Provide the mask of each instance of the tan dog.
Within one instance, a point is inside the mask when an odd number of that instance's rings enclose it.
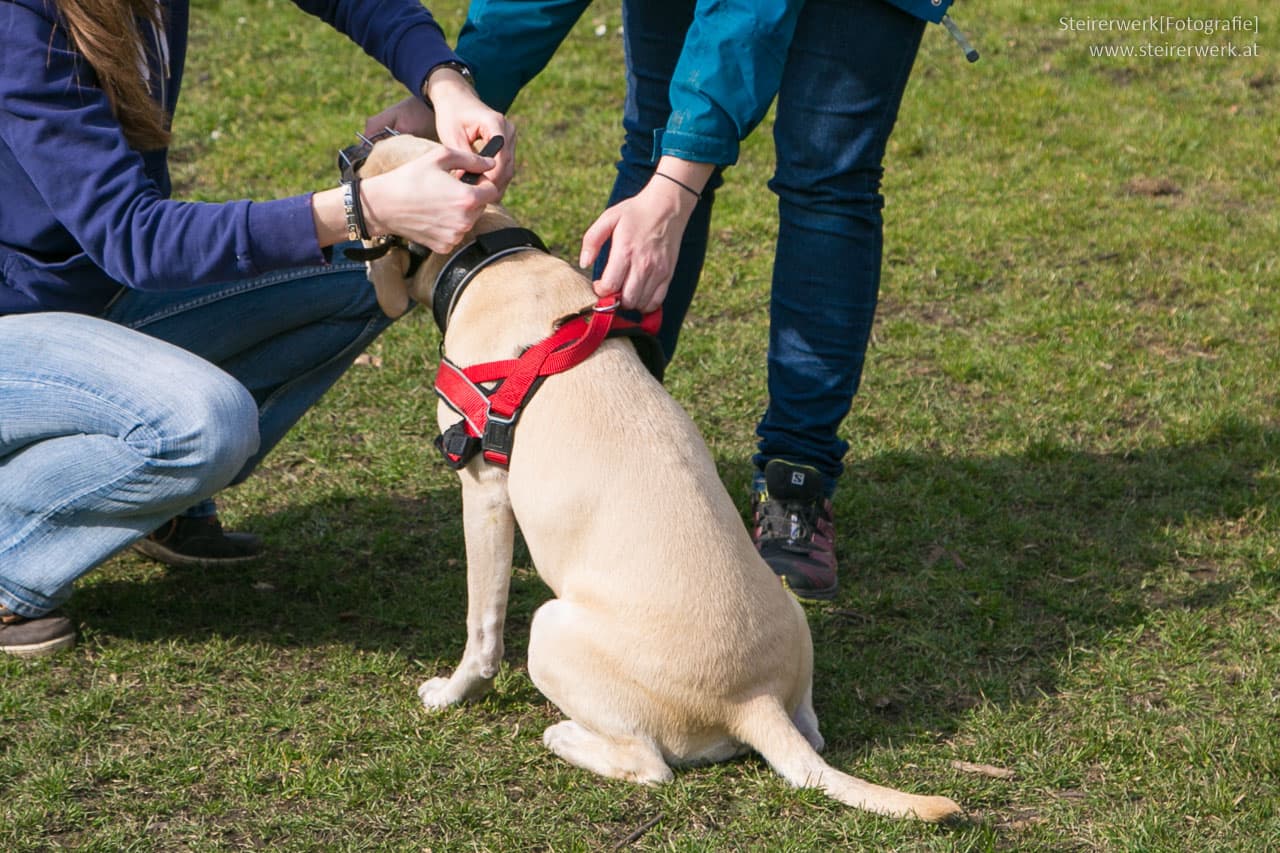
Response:
[[[792,785],[819,788],[843,803],[882,814],[935,821],[957,816],[961,809],[946,797],[912,795],[872,784],[833,769],[817,753],[823,744],[811,699],[812,645],[804,611],[757,554],[694,423],[644,367],[631,342],[609,338],[581,365],[547,378],[520,418],[508,471],[475,457],[461,472],[468,575],[467,642],[454,675],[427,680],[417,691],[426,708],[442,708],[479,697],[490,689],[504,654],[503,634],[515,525],[518,521],[539,574],[556,595],[534,614],[529,642],[528,671],[537,688],[570,718],[545,730],[545,746],[571,763],[606,776],[653,784],[671,780],[673,765],[727,760],[754,748]],[[554,322],[596,302],[589,281],[568,263],[541,252],[523,251],[487,265],[465,289],[446,328],[445,353],[458,366],[512,358],[551,333]],[[406,282],[407,252],[395,250],[369,269],[384,307],[401,314],[410,298],[430,306],[435,278],[447,259],[433,256]],[[390,170],[434,143],[404,135],[378,143],[362,170],[364,177]],[[504,212],[491,208],[477,224],[476,235],[516,224]],[[442,432],[459,417],[441,402],[438,417]]]

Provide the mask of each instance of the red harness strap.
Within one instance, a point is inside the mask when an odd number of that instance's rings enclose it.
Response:
[[[608,336],[628,333],[637,329],[648,335],[656,334],[661,323],[661,310],[644,315],[638,323],[618,314],[618,296],[600,298],[588,316],[579,315],[566,322],[550,335],[524,352],[519,358],[484,363],[462,368],[442,356],[435,382],[436,394],[463,418],[435,440],[451,467],[463,468],[477,451],[482,451],[487,462],[504,466],[509,465],[515,426],[523,409],[543,378],[572,368],[590,356]],[[481,386],[491,382],[499,383],[488,391]]]

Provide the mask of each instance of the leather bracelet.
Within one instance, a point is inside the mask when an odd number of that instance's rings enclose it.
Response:
[[[702,197],[700,192],[694,189],[687,184],[667,174],[655,170],[654,174],[667,180],[675,184],[693,195],[696,199],[700,201]]]
[[[372,239],[371,235],[365,221],[360,191],[361,177],[354,177],[351,182],[352,186],[352,200],[355,219],[359,234],[360,240],[368,240]]]
[[[364,217],[360,193],[361,178],[354,177],[349,181],[342,181],[344,209],[346,220],[348,241],[365,241],[371,239]]]

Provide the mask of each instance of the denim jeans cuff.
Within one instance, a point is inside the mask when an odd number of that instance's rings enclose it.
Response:
[[[29,619],[42,617],[58,607],[70,597],[71,591],[70,587],[60,591],[52,597],[43,596],[0,578],[0,604],[12,612]]]

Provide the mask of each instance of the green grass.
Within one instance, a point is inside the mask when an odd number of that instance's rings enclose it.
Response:
[[[941,829],[874,818],[785,785],[757,758],[678,774],[674,784],[652,790],[598,779],[547,754],[538,738],[558,716],[523,671],[528,618],[548,594],[521,550],[513,586],[507,663],[495,693],[473,707],[429,716],[416,702],[417,683],[452,666],[462,647],[465,592],[458,487],[433,450],[435,329],[421,312],[397,324],[373,348],[382,366],[357,366],[291,434],[252,481],[223,497],[225,519],[268,536],[272,555],[256,568],[216,573],[168,571],[128,554],[85,577],[69,608],[83,635],[75,652],[42,662],[0,661],[0,845],[13,850],[683,850],[1280,850],[1280,369],[1279,212],[1280,9],[1262,0],[1239,0],[1229,13],[1259,17],[1259,34],[1154,36],[1156,42],[1258,41],[1257,59],[1120,60],[1090,57],[1088,44],[1147,39],[1061,31],[1058,17],[1130,15],[1119,2],[1093,2],[1046,10],[999,0],[957,12],[985,58],[969,67],[940,28],[929,30],[888,156],[885,280],[864,386],[844,429],[853,446],[837,502],[843,591],[834,603],[808,609],[817,650],[815,698],[833,764],[896,787],[951,795],[973,813],[966,825]],[[200,2],[174,156],[178,192],[188,198],[268,197],[333,183],[333,152],[400,91],[360,52],[279,0]],[[668,386],[701,426],[729,489],[744,510],[755,419],[761,409],[772,233],[771,145],[766,126],[749,141],[719,196],[712,251]],[[622,86],[618,0],[600,0],[511,112],[520,129],[519,168],[507,205],[569,258],[611,186]],[[452,0],[435,7],[448,32],[457,33],[464,6]],[[1010,769],[1010,779],[955,768],[956,760]],[[1156,0],[1140,13],[1187,15],[1185,4]]]

